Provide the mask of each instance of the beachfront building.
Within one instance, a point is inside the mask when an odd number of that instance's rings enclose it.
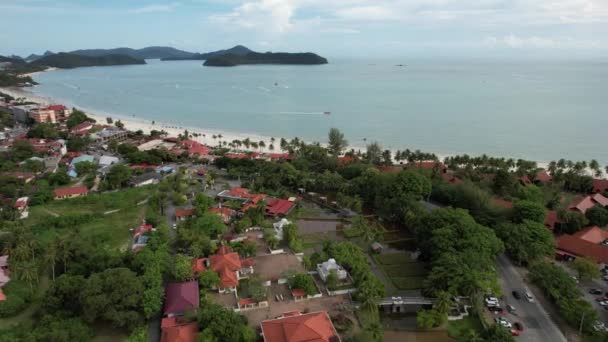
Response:
[[[604,207],[608,207],[608,198],[599,193],[594,194],[586,196],[578,199],[573,202],[569,205],[568,209],[575,212],[578,212],[584,215],[586,211],[597,205],[603,206]]]
[[[202,258],[194,260],[192,266],[193,272],[197,275],[208,270],[211,270],[217,273],[220,279],[220,283],[217,288],[220,293],[231,292],[235,292],[240,280],[248,277],[255,272],[253,267],[255,263],[253,259],[241,259],[238,253],[233,251],[229,246],[224,245],[219,247],[217,253],[206,258]]]
[[[113,141],[121,142],[124,141],[128,138],[128,131],[115,127],[107,127],[92,135],[92,138],[99,143],[104,144]]]
[[[252,194],[248,189],[236,187],[229,190],[224,190],[217,195],[220,200],[233,201],[239,201],[244,203],[240,210],[241,212],[245,212],[251,208],[256,208],[258,203],[261,201],[265,202],[265,215],[272,217],[285,217],[292,211],[295,206],[295,198],[290,200],[275,198],[270,198],[264,194]]]
[[[80,123],[75,126],[70,130],[72,134],[79,135],[84,135],[88,134],[91,129],[93,128],[94,124],[94,123],[89,121],[85,121]]]
[[[327,312],[325,311],[302,314],[298,311],[284,313],[284,314],[278,318],[266,320],[261,323],[261,330],[264,342],[305,342],[309,341],[322,342],[340,342],[341,340]]]
[[[31,110],[30,110],[28,114],[29,118],[38,123],[53,123],[51,124],[57,123],[57,120],[55,115],[55,111],[47,109],[48,108],[36,108]]]
[[[336,263],[336,259],[331,258],[328,260],[320,264],[317,264],[317,270],[320,277],[324,282],[327,282],[327,278],[332,270],[336,272],[337,277],[339,281],[347,279],[348,275],[347,271],[343,267]]]
[[[73,198],[81,197],[82,196],[86,196],[88,193],[88,188],[85,186],[72,186],[74,187],[70,187],[55,189],[54,192],[54,199],[57,200]]]
[[[590,227],[571,235],[566,234],[561,236],[556,239],[557,246],[556,255],[557,258],[563,260],[571,260],[577,257],[584,257],[595,261],[600,264],[608,265],[608,232],[596,226]]]

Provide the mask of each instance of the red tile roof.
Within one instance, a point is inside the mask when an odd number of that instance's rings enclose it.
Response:
[[[18,199],[17,199],[14,205],[15,208],[23,208],[27,206],[29,201],[29,198],[27,197],[22,197]]]
[[[289,153],[269,153],[268,156],[270,159],[275,160],[286,159],[290,159],[290,157]]]
[[[241,153],[226,153],[224,156],[231,159],[248,159],[249,157],[248,155]]]
[[[152,165],[144,163],[145,164],[140,164],[130,165],[129,168],[132,169],[156,169],[157,167],[156,165]]]
[[[572,235],[578,238],[595,244],[599,244],[608,239],[608,232],[596,226],[592,226],[594,227],[589,227],[578,232]]]
[[[162,328],[161,342],[196,342],[198,339],[198,327],[196,322]]]
[[[340,156],[342,157],[338,157],[339,163],[342,166],[346,165],[355,161],[355,158],[352,156]]]
[[[234,210],[231,209],[227,207],[224,207],[220,208],[210,208],[209,211],[210,213],[214,213],[222,217],[225,222],[230,220],[234,213]]]
[[[218,250],[216,254],[209,257],[210,268],[218,274],[220,278],[222,288],[238,286],[238,278],[236,272],[243,267],[240,257],[237,252],[233,252],[229,246],[223,245]]]
[[[13,177],[22,180],[27,180],[35,177],[34,173],[31,172],[27,172],[15,171],[13,172],[5,172],[1,174],[4,176]]]
[[[136,238],[145,233],[153,230],[153,226],[151,225],[147,225],[143,224],[135,230],[134,237],[135,238]]]
[[[551,230],[554,230],[556,224],[561,222],[558,217],[558,215],[557,211],[551,210],[547,212],[546,217],[544,222],[545,226]]]
[[[429,169],[433,169],[436,167],[442,172],[446,172],[448,167],[444,164],[440,162],[432,161],[422,161],[420,162],[416,162],[412,164],[414,166],[420,168]]]
[[[262,332],[265,342],[338,342],[341,341],[331,321],[327,312],[315,312],[306,314],[292,315],[278,319],[266,320],[261,323]]]
[[[199,293],[198,282],[194,281],[189,282],[175,283],[170,283],[166,286],[165,295],[166,301],[165,299],[164,315],[179,313],[182,313],[187,310],[199,307]]]
[[[443,179],[444,180],[449,183],[454,184],[458,184],[462,181],[453,175],[448,173],[442,173],[441,175]]]
[[[67,109],[64,105],[58,104],[54,104],[56,105],[51,105],[46,108],[46,109],[54,111],[63,111]]]
[[[593,179],[593,192],[604,194],[608,189],[608,180],[606,179]]]
[[[526,175],[525,175],[518,178],[521,184],[524,185],[528,185],[532,184],[532,182],[528,176]]]
[[[597,203],[602,206],[607,207],[608,205],[608,198],[599,193],[596,194],[592,195],[591,194],[592,199]]]
[[[536,180],[544,183],[549,182],[552,180],[552,176],[548,174],[545,170],[540,170],[536,173],[535,180]]]
[[[273,216],[279,216],[279,215],[283,216],[288,214],[296,204],[287,200],[275,198],[270,198],[266,203],[266,214]]]
[[[608,247],[600,244],[593,243],[572,235],[564,235],[557,238],[556,240],[558,249],[575,255],[589,258],[599,263],[603,263],[608,264]]]
[[[571,210],[581,212],[579,213],[585,214],[587,210],[591,209],[593,207],[598,204],[604,206],[608,206],[608,198],[607,198],[600,194],[595,194],[580,198],[571,203],[568,208]]]
[[[55,197],[62,197],[66,196],[79,195],[88,193],[88,188],[85,186],[76,186],[72,187],[68,187],[66,188],[55,189],[54,192]]]
[[[192,261],[192,269],[195,274],[199,274],[206,271],[206,263],[208,259],[206,258],[200,258]]]
[[[257,301],[255,299],[251,298],[246,298],[244,299],[240,299],[239,301],[239,305],[241,306],[253,304],[257,303]]]
[[[71,131],[74,132],[88,131],[89,130],[93,127],[93,123],[88,121],[85,121],[73,127],[72,127]]]
[[[493,198],[492,200],[494,204],[495,204],[504,208],[508,208],[509,209],[513,207],[513,203],[499,198]]]
[[[186,217],[193,216],[194,214],[195,209],[194,208],[191,208],[187,209],[179,209],[175,211],[175,216],[178,217]]]
[[[192,140],[183,140],[181,143],[187,150],[190,156],[195,156],[193,155],[202,156],[207,156],[211,150],[210,148],[204,145],[203,145],[196,141]]]
[[[292,289],[292,296],[295,297],[305,297],[307,295],[305,291],[301,289]]]

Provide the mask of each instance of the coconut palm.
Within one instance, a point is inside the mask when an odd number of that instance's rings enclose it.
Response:
[[[274,149],[274,145],[272,142],[268,147],[270,151],[273,151]]]
[[[45,261],[49,264],[50,264],[52,271],[52,280],[55,281],[55,268],[58,256],[57,253],[57,241],[55,240],[48,246],[45,255]]]
[[[266,147],[266,146],[265,142],[261,140],[258,144],[260,151],[264,148]]]
[[[435,306],[434,307],[439,313],[443,314],[447,314],[449,310],[452,305],[452,300],[449,293],[444,291],[440,291],[442,292],[439,292],[436,298]]]
[[[32,261],[28,262],[21,263],[20,267],[19,278],[24,281],[28,282],[29,286],[30,284],[30,290],[32,294],[33,292],[33,282],[36,281],[38,276],[36,264]]]

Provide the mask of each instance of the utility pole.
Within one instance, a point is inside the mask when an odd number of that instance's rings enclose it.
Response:
[[[585,316],[585,312],[583,311],[580,324],[579,329],[579,335],[582,335],[583,321],[584,323]]]

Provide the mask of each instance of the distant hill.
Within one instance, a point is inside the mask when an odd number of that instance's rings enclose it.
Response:
[[[71,51],[70,53],[90,57],[102,57],[110,55],[125,55],[137,59],[154,59],[177,58],[187,58],[196,54],[194,53],[185,51],[169,47],[151,46],[153,47],[147,47],[140,49],[125,48],[105,49],[88,49]]]
[[[30,62],[34,61],[43,57],[44,57],[55,54],[52,52],[47,50],[43,55],[32,54],[25,58],[25,61]]]
[[[214,66],[225,67],[249,64],[280,64],[303,65],[314,65],[327,64],[328,60],[314,53],[274,53],[270,52],[264,53],[251,52],[245,55],[239,55],[229,54],[217,56],[206,60],[203,66]]]
[[[169,61],[190,60],[206,60],[214,57],[228,54],[232,54],[242,56],[240,55],[245,55],[253,51],[242,45],[238,45],[228,49],[205,53],[196,53],[191,56],[187,57],[176,57],[162,58],[161,61]]]
[[[138,59],[125,55],[109,55],[96,57],[86,56],[70,53],[56,53],[36,60],[29,64],[34,65],[61,68],[66,69],[91,66],[104,66],[123,65],[146,64],[146,62],[142,59]]]

